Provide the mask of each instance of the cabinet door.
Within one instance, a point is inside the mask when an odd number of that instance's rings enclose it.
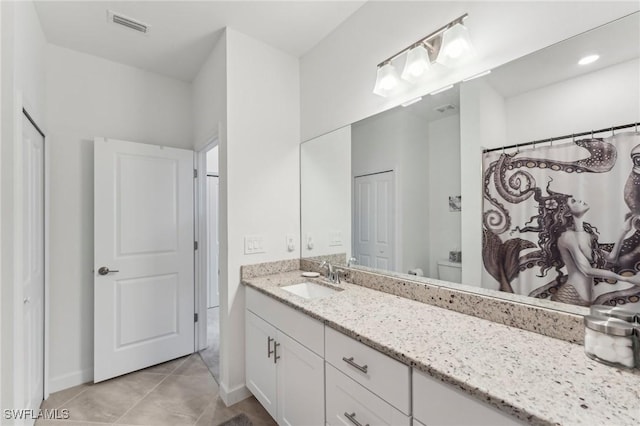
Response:
[[[256,398],[275,420],[276,416],[276,364],[273,352],[276,337],[276,329],[259,317],[248,311],[245,311],[245,329],[246,384],[249,389]]]
[[[279,425],[299,426],[306,425],[324,425],[324,364],[323,359],[283,333],[278,331],[277,340],[278,344],[277,351],[279,357],[277,371],[278,393],[277,399],[278,405],[278,415],[277,419]]]

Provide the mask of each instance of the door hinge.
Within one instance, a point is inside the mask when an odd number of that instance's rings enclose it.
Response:
[[[196,241],[194,241],[194,250],[198,250],[198,242]]]
[[[197,178],[198,176],[198,170],[196,169],[194,169],[194,178]]]
[[[194,313],[194,322],[198,322],[198,313]]]

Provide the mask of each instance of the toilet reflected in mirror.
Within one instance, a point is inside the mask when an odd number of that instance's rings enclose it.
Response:
[[[438,279],[444,281],[457,283],[461,283],[462,275],[462,264],[459,262],[453,262],[446,260],[440,260],[437,262],[438,266]]]

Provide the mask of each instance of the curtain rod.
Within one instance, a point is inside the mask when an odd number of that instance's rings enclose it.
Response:
[[[532,145],[572,138],[596,134],[594,133],[599,133],[611,131],[611,132],[632,127],[636,127],[636,133],[639,124],[638,122],[634,123],[596,130],[593,130],[585,132],[567,135],[551,138],[533,141],[525,143],[508,145],[508,146],[486,149],[483,150],[483,153],[522,147]]]

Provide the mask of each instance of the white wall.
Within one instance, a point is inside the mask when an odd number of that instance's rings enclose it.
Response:
[[[640,58],[622,63],[506,99],[507,139],[509,144],[523,143],[534,140],[604,128],[637,122],[640,117]]]
[[[240,265],[270,261],[299,258],[299,247],[290,253],[286,247],[286,234],[292,234],[299,242],[300,222],[300,182],[299,177],[300,107],[299,63],[297,59],[261,42],[231,29],[227,29],[227,140],[221,142],[221,206],[226,205],[226,211],[221,213],[221,229],[227,228],[226,242],[227,252],[224,262],[226,267],[221,292],[221,326],[223,331],[221,345],[221,395],[227,403],[249,396],[245,385],[244,350],[244,290],[240,284]],[[244,235],[259,234],[264,236],[265,254],[244,255]]]
[[[356,176],[390,170],[395,171],[396,202],[396,254],[395,271],[406,273],[409,269],[422,268],[426,275],[430,275],[429,266],[430,262],[429,243],[430,236],[428,222],[425,218],[429,210],[428,129],[428,122],[402,108],[397,108],[352,125],[352,176]]]
[[[307,140],[364,118],[422,94],[507,62],[637,10],[637,1],[616,2],[598,1],[537,2],[533,1],[511,2],[368,2],[309,52],[301,58],[301,108],[302,140]],[[479,55],[465,67],[442,73],[439,77],[401,98],[386,100],[372,93],[378,63],[465,12],[470,13],[466,22]]]
[[[507,142],[506,135],[506,113],[504,99],[482,79],[476,79],[461,85],[460,96],[460,104],[461,184],[462,206],[461,216],[462,282],[469,285],[481,286],[482,260],[482,227],[481,223],[482,201],[482,173],[481,169],[482,147],[504,146]]]
[[[300,146],[301,166],[301,177],[302,257],[311,257],[330,254],[345,253],[348,260],[351,256],[351,188],[352,181],[351,168],[351,127],[347,126],[304,143]],[[342,245],[330,245],[331,233],[340,232],[342,237]],[[307,244],[310,237],[313,242],[313,248],[309,248]]]
[[[14,349],[14,341],[17,348],[21,348],[21,330],[14,335],[14,326],[20,329],[22,298],[18,275],[14,273],[14,233],[16,229],[14,225],[14,195],[15,189],[14,144],[19,142],[23,117],[21,107],[25,107],[38,124],[46,130],[45,119],[44,62],[46,41],[36,12],[32,2],[2,2],[0,6],[2,11],[1,40],[2,94],[1,115],[2,119],[1,130],[2,137],[0,170],[2,174],[0,178],[2,195],[0,216],[2,241],[1,246],[1,315],[2,333],[1,347],[2,407],[23,407],[23,401],[13,399],[14,392],[21,398],[22,371],[16,368],[14,354],[20,353],[20,349]]]
[[[216,146],[207,152],[206,158],[207,166],[207,174],[212,174],[219,175],[219,146]]]
[[[194,149],[198,151],[208,144],[213,137],[225,138],[224,127],[226,123],[227,93],[226,86],[227,82],[226,75],[226,32],[223,32],[193,81],[191,94],[192,100]]]
[[[437,260],[448,260],[449,251],[461,249],[461,212],[450,212],[449,207],[449,196],[461,195],[460,188],[461,182],[460,149],[460,116],[457,114],[430,122],[428,131],[429,149],[428,155],[429,185],[429,205],[428,212],[430,235],[429,241],[430,247],[430,276],[438,277]]]
[[[46,105],[48,137],[51,148],[51,310],[51,391],[63,389],[92,379],[93,357],[93,138],[97,136],[190,149],[192,145],[191,93],[189,84],[96,57],[52,45],[47,47],[46,78]]]

